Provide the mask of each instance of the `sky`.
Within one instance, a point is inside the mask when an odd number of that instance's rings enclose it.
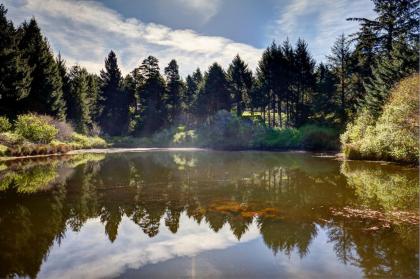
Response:
[[[122,72],[126,74],[139,65],[143,59],[150,55],[157,56],[162,70],[171,59],[176,59],[179,65],[181,75],[185,76],[199,67],[204,70],[214,62],[220,63],[223,67],[227,67],[235,55],[239,54],[254,71],[263,51],[273,41],[280,43],[288,38],[294,45],[299,37],[306,40],[310,51],[317,62],[324,61],[337,37],[341,34],[350,34],[358,30],[358,23],[345,21],[346,17],[361,17],[374,18],[373,5],[370,0],[141,0],[0,0],[8,10],[8,18],[18,25],[34,16],[56,54],[60,52],[69,65],[78,64],[85,67],[91,72],[98,73],[104,66],[104,60],[111,49],[116,52]]]

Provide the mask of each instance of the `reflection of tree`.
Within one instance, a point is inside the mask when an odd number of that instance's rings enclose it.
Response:
[[[263,238],[267,246],[271,248],[276,254],[280,251],[290,255],[293,250],[296,249],[301,257],[305,256],[308,252],[308,249],[312,238],[316,236],[317,232],[316,226],[312,223],[300,222],[289,220],[285,221],[285,220],[269,218],[260,218],[258,221]]]
[[[226,153],[220,152],[204,153],[176,153],[111,154],[97,160],[84,158],[84,161],[72,161],[66,179],[62,179],[62,170],[70,166],[61,163],[54,166],[59,181],[66,183],[66,187],[44,188],[50,191],[35,192],[22,198],[21,194],[9,189],[0,194],[0,199],[7,199],[7,205],[0,204],[0,219],[0,231],[5,234],[0,236],[0,252],[1,259],[7,264],[0,267],[0,277],[13,274],[35,276],[54,239],[63,238],[66,226],[75,231],[80,230],[88,219],[100,217],[110,242],[115,241],[118,236],[118,226],[125,215],[139,226],[146,235],[153,237],[158,234],[161,220],[172,233],[177,233],[182,213],[199,223],[204,220],[213,231],[218,232],[226,223],[239,241],[254,220],[258,225],[264,242],[275,253],[291,253],[296,250],[302,258],[308,253],[311,241],[317,234],[317,225],[328,227],[329,237],[340,260],[359,266],[364,270],[367,277],[382,276],[404,276],[409,277],[418,272],[415,260],[418,255],[418,229],[408,226],[395,226],[366,236],[366,222],[350,222],[330,214],[329,207],[338,208],[354,204],[375,204],[371,194],[364,199],[360,196],[363,185],[354,184],[355,176],[368,176],[378,184],[385,183],[381,175],[389,174],[394,184],[410,182],[404,196],[397,195],[398,202],[391,201],[392,195],[386,195],[386,203],[399,207],[402,200],[417,201],[416,192],[410,188],[417,180],[404,174],[392,172],[374,170],[368,174],[369,165],[362,167],[367,174],[346,167],[341,176],[338,164],[331,160],[314,158],[303,154],[283,154],[242,152]],[[34,242],[38,243],[33,254],[29,253],[31,260],[26,259],[26,251]],[[19,239],[13,245],[11,239]]]
[[[349,185],[354,189],[359,201],[369,206],[378,207],[387,211],[397,209],[417,210],[419,201],[418,199],[419,189],[418,171],[415,169],[409,169],[400,167],[393,165],[386,165],[372,164],[368,165],[363,162],[346,162],[342,164],[341,171],[346,177]]]

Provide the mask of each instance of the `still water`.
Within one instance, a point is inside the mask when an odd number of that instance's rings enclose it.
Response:
[[[4,162],[0,164],[0,277],[59,278],[307,278],[415,278],[419,276],[418,200],[419,187],[418,170],[402,166],[363,162],[344,162],[303,153],[188,151],[157,151],[105,154],[85,154],[44,159]]]

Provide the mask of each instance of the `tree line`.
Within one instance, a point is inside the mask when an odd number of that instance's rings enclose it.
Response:
[[[216,62],[203,72],[199,68],[184,79],[180,76],[177,61],[172,59],[161,74],[158,58],[151,56],[146,57],[140,65],[124,77],[120,71],[116,55],[112,50],[106,59],[104,68],[99,75],[89,73],[84,67],[77,65],[69,68],[60,54],[56,58],[34,18],[17,27],[6,17],[7,11],[4,5],[0,5],[0,114],[13,119],[19,114],[30,112],[49,115],[71,122],[80,133],[101,133],[113,136],[124,135],[149,135],[161,129],[179,123],[190,124],[206,122],[218,110],[230,111],[240,117],[246,116],[259,119],[271,127],[298,127],[310,123],[342,127],[361,109],[367,109],[375,115],[379,114],[391,87],[398,80],[416,71],[418,66],[419,1],[405,0],[373,0],[377,17],[373,19],[361,18],[347,18],[360,23],[358,32],[348,36],[342,35],[337,38],[325,62],[317,64],[309,52],[307,42],[300,38],[294,46],[287,40],[279,44],[274,42],[264,51],[254,73],[239,55],[235,56],[226,70]]]

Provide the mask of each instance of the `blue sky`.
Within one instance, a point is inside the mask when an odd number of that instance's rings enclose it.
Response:
[[[347,22],[345,18],[351,16],[374,17],[373,6],[370,0],[178,0],[38,0],[0,0],[9,10],[9,18],[18,24],[33,16],[37,19],[54,50],[61,52],[69,65],[78,64],[86,67],[89,71],[98,72],[103,66],[104,58],[111,49],[117,53],[122,71],[126,74],[139,64],[148,54],[159,57],[161,69],[173,58],[177,59],[183,77],[199,66],[204,69],[213,62],[220,62],[225,68],[238,52],[254,70],[264,48],[274,40],[280,42],[287,38],[294,44],[300,36],[308,42],[310,51],[318,62],[324,60],[337,36],[342,33],[348,34],[357,30],[357,23]]]

